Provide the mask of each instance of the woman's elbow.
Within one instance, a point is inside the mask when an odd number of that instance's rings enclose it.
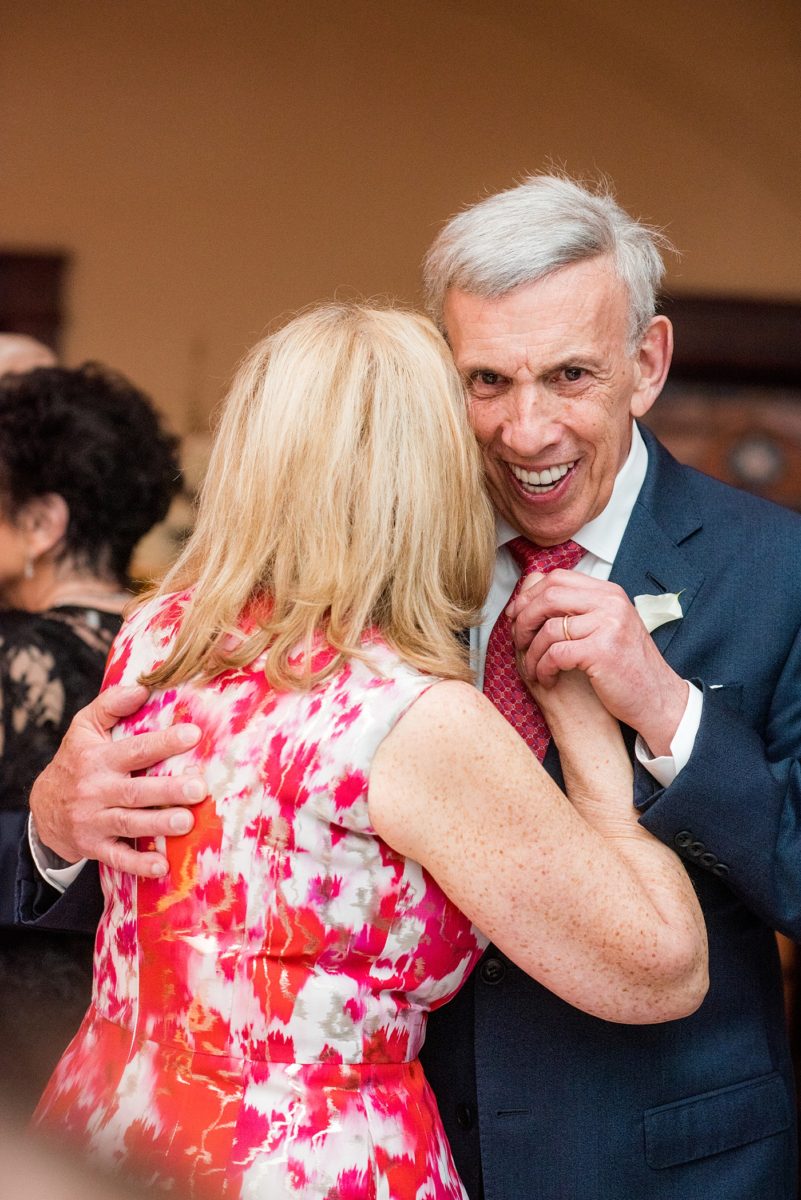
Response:
[[[705,950],[702,954],[696,955],[693,962],[667,986],[665,998],[666,1012],[657,1019],[661,1021],[675,1020],[692,1015],[701,1005],[706,996],[709,986],[708,957]]]
[[[687,944],[673,947],[660,956],[657,975],[645,989],[645,1006],[640,1016],[631,1023],[661,1023],[691,1016],[701,1006],[709,987],[708,950],[705,937],[690,940]]]

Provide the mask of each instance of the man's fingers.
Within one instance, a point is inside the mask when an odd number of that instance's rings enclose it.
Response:
[[[528,593],[546,577],[540,572],[532,572],[523,579],[517,594],[507,607],[507,613],[511,616],[522,608],[529,597]]]
[[[554,643],[569,641],[578,641],[595,633],[599,625],[598,615],[594,613],[585,614],[564,614],[547,619],[532,636],[532,630],[518,622],[513,623],[511,631],[514,645],[519,651],[527,651],[527,661],[536,661]]]
[[[117,870],[142,877],[164,877],[168,872],[169,867],[166,856],[156,851],[139,851],[124,841],[110,841],[97,848],[97,857],[100,861]]]
[[[511,633],[514,646],[519,651],[526,651],[526,660],[536,662],[549,645],[564,636],[562,619],[557,616],[546,621],[536,629],[532,629],[528,623],[522,620],[513,621],[511,627]]]
[[[569,584],[549,583],[543,584],[526,593],[521,593],[524,601],[519,607],[516,620],[534,614],[541,614],[540,623],[549,616],[566,612],[578,613],[604,609],[610,605],[611,596],[589,592],[583,589],[574,589]]]
[[[554,587],[565,586],[574,591],[594,595],[597,600],[599,594],[598,583],[602,588],[610,586],[604,581],[599,581],[587,576],[566,570],[558,569],[545,575],[535,572],[525,577],[516,596],[507,605],[506,612],[513,619],[532,599],[553,591]]]
[[[547,617],[564,612],[588,612],[596,609],[610,612],[632,607],[629,599],[619,586],[608,581],[598,580],[569,571],[557,570],[540,579],[531,587],[524,586],[506,610],[511,619],[519,619],[524,612],[526,621],[542,623]]]
[[[556,642],[550,645],[535,662],[530,662],[526,655],[526,669],[530,670],[532,678],[541,685],[548,688],[554,684],[562,672],[584,669],[584,660],[581,647],[575,643]]]
[[[202,775],[192,770],[183,774],[169,775],[111,776],[111,785],[101,790],[101,781],[95,788],[89,780],[87,787],[88,798],[95,797],[94,809],[99,813],[105,810],[122,810],[165,809],[197,804],[209,793]]]
[[[100,839],[87,846],[80,847],[80,856],[94,858],[113,868],[145,877],[166,875],[168,866],[166,855],[156,848],[159,839],[189,833],[194,823],[194,816],[191,810],[179,808],[167,809],[107,809],[102,816],[102,831],[98,828]],[[143,850],[132,843],[137,839],[149,847]]]
[[[121,717],[131,715],[143,705],[149,693],[148,689],[142,685],[126,686],[116,685],[106,689],[77,715],[80,721],[102,732],[106,732],[112,728]]]
[[[108,808],[96,815],[86,837],[78,837],[68,854],[58,845],[48,845],[58,853],[72,861],[82,858],[95,859],[123,870],[129,869],[121,865],[120,847],[128,847],[124,852],[125,861],[139,861],[139,856],[148,853],[150,864],[164,859],[162,854],[150,847],[146,852],[141,848],[144,843],[150,844],[156,839],[179,836],[188,833],[194,825],[194,814],[190,809],[173,807],[161,809],[144,809]],[[129,844],[139,838],[141,847],[135,848]],[[127,850],[133,850],[138,859],[132,859]],[[138,870],[138,874],[152,873],[148,871]]]
[[[194,815],[190,809],[176,807],[152,809],[109,809],[104,812],[97,825],[101,825],[105,842],[120,838],[152,838],[181,835],[190,831],[194,823]]]
[[[111,770],[123,773],[145,769],[173,756],[178,755],[197,744],[201,736],[201,731],[198,726],[186,722],[176,724],[166,729],[134,735],[116,740],[105,755],[104,763]]]
[[[548,687],[554,683],[561,672],[575,670],[586,670],[593,658],[593,639],[598,630],[598,618],[596,613],[554,617],[545,622],[532,639],[513,626],[512,632],[519,656],[521,675],[532,683]]]

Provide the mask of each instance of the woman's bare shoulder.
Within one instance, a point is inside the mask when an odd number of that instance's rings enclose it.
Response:
[[[474,685],[460,680],[441,680],[426,690],[407,711],[397,728],[402,728],[403,724],[411,719],[422,724],[437,718],[469,723],[473,721],[486,719],[488,715],[497,714],[493,705]]]
[[[412,828],[427,828],[435,808],[443,814],[454,807],[461,812],[471,793],[497,787],[519,745],[528,766],[528,750],[486,697],[471,685],[460,681],[442,681],[432,686],[412,704],[378,748],[370,773],[369,802],[373,825],[390,844],[419,858],[420,845],[410,840]]]

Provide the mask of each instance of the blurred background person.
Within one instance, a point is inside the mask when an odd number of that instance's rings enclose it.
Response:
[[[41,342],[27,335],[12,333],[0,333],[0,377],[12,373],[23,373],[36,368],[55,366],[57,360],[52,350]]]
[[[68,1152],[20,1130],[18,1120],[11,1116],[0,1107],[0,1176],[3,1182],[3,1195],[9,1197],[24,1197],[28,1200],[129,1200],[143,1200],[152,1195],[90,1166]],[[173,1193],[172,1200],[181,1200],[181,1195]]]
[[[109,646],[120,626],[122,609],[130,597],[128,570],[133,551],[141,537],[164,516],[180,481],[175,439],[165,431],[149,398],[125,379],[95,363],[75,369],[44,367],[0,378],[0,644],[0,1082],[19,1109],[31,1108],[51,1069],[82,1016],[90,995],[92,939],[83,934],[54,934],[13,928],[13,902],[18,844],[24,832],[30,784],[52,756],[73,714],[98,691]]]

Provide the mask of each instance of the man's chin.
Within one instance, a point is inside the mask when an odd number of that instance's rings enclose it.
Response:
[[[529,508],[516,505],[502,509],[496,505],[500,514],[509,525],[529,540],[540,546],[548,546],[557,545],[570,539],[586,522],[569,512],[533,513]]]

